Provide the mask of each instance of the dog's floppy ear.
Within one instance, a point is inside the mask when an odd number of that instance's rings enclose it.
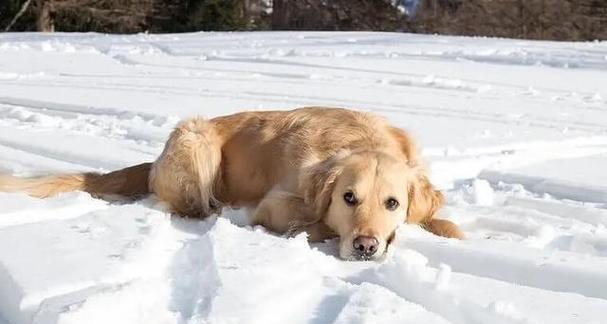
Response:
[[[444,197],[440,191],[436,190],[429,180],[426,172],[423,167],[416,165],[412,165],[414,173],[409,183],[408,193],[409,199],[407,218],[407,223],[416,224],[423,223],[431,219],[442,205],[444,201]]]
[[[408,195],[409,201],[406,223],[419,224],[425,229],[437,235],[441,236],[462,239],[466,237],[460,229],[457,225],[447,220],[434,218],[435,214],[444,202],[444,198],[441,192],[435,189],[428,179],[427,173],[424,168],[420,166],[418,159],[418,153],[415,145],[412,140],[406,132],[396,127],[391,127],[390,132],[400,148],[401,153],[404,154],[407,164],[414,170],[413,175],[409,183]]]
[[[415,144],[411,138],[406,132],[401,129],[394,127],[390,127],[390,132],[400,147],[400,151],[404,154],[407,161],[418,161],[418,155],[417,148]]]
[[[431,219],[438,209],[442,206],[444,199],[442,194],[432,186],[428,178],[426,170],[419,163],[417,149],[411,137],[404,131],[395,127],[391,127],[390,132],[397,143],[408,164],[413,169],[413,174],[410,180],[408,189],[409,201],[407,217],[407,222],[417,224],[427,220]]]
[[[427,176],[422,170],[417,176],[417,180],[412,181],[409,188],[409,202],[407,219],[407,223],[420,224],[426,230],[436,235],[449,238],[465,239],[465,235],[456,224],[448,220],[435,218],[435,214],[444,202],[444,198],[441,192],[435,189],[429,181]]]
[[[306,205],[312,206],[316,217],[319,219],[323,217],[331,201],[331,197],[336,179],[343,169],[338,165],[337,156],[315,164],[306,168],[303,173],[300,179],[300,190],[304,195],[304,201]]]

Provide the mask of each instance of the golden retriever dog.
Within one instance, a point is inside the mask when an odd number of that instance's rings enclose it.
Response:
[[[155,162],[142,164],[106,174],[91,173],[33,178],[0,177],[0,191],[24,191],[33,196],[45,197],[72,190],[82,190],[101,197],[116,196],[135,198],[152,193],[175,214],[202,218],[221,211],[222,207],[244,207],[249,210],[252,223],[262,225],[273,232],[292,235],[306,231],[312,242],[339,237],[339,257],[348,260],[368,260],[380,258],[394,237],[395,230],[402,223],[419,224],[428,231],[445,237],[464,238],[463,234],[454,223],[434,217],[443,202],[443,196],[430,182],[409,134],[372,114],[336,108],[309,107],[286,111],[245,112],[210,119],[192,118],[180,122],[171,134],[162,153]]]

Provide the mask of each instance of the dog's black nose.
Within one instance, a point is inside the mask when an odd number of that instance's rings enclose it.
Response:
[[[379,241],[375,237],[369,236],[359,236],[354,239],[353,243],[354,251],[357,256],[361,258],[368,258],[375,254],[379,245]]]

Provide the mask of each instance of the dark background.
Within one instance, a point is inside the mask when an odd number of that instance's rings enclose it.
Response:
[[[135,33],[142,32],[159,33],[196,31],[255,30],[323,30],[332,31],[363,30],[508,37],[515,38],[561,40],[607,40],[607,0],[367,0],[145,0],[0,0],[0,30],[19,31],[67,31],[115,33]]]

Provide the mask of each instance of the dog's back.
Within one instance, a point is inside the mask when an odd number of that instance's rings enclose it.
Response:
[[[283,182],[288,175],[297,180],[296,174],[302,166],[327,158],[342,150],[378,149],[391,151],[395,154],[400,151],[399,142],[385,121],[372,114],[343,109],[319,107],[309,107],[286,111],[244,112],[207,120],[196,118],[185,120],[178,124],[168,140],[164,151],[155,163],[146,163],[105,174],[89,173],[31,178],[19,178],[11,176],[0,176],[0,192],[24,192],[36,197],[49,197],[63,192],[81,190],[103,198],[115,196],[134,198],[151,193],[156,194],[161,201],[168,203],[174,213],[192,216],[205,216],[217,211],[223,204],[241,206],[255,206],[277,182]]]

